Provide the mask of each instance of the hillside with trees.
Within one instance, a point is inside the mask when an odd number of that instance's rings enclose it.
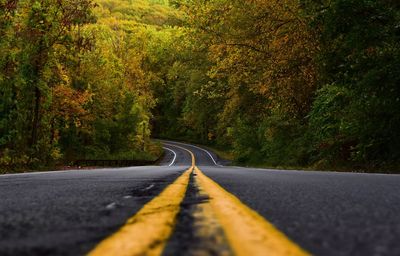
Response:
[[[231,153],[236,163],[268,166],[398,172],[400,164],[400,4],[394,0],[306,0],[180,0],[98,0],[56,1],[0,0],[0,169],[7,171],[50,168],[57,164],[67,164],[76,159],[156,159],[161,153],[160,147],[151,141],[151,137],[177,139],[210,145]]]
[[[68,163],[77,159],[153,159],[159,156],[161,148],[150,141],[152,110],[156,103],[152,87],[155,75],[149,67],[151,61],[158,53],[154,48],[158,41],[172,33],[169,28],[180,22],[179,12],[160,1],[102,1],[94,2],[89,0],[69,1],[12,1],[1,1],[0,54],[0,150],[0,166],[6,170],[40,169],[53,166],[58,163]]]

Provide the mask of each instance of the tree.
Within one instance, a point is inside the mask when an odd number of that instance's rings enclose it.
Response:
[[[15,160],[28,157],[28,162],[32,164],[40,159],[45,162],[48,158],[46,153],[52,150],[48,142],[50,137],[48,121],[51,119],[49,115],[49,107],[51,103],[51,88],[55,87],[61,79],[57,71],[57,65],[60,61],[58,53],[62,48],[69,48],[79,40],[71,37],[71,31],[76,29],[78,25],[92,21],[91,10],[94,5],[91,1],[52,1],[24,1],[16,2],[8,1],[5,6],[9,8],[4,11],[6,28],[1,32],[6,34],[11,42],[5,52],[6,59],[2,58],[2,64],[6,63],[2,68],[2,74],[5,75],[5,79],[0,80],[5,99],[3,109],[5,115],[2,119],[3,126],[7,128],[2,135],[2,146],[15,154]],[[12,15],[17,10],[20,15]]]
[[[321,57],[322,76],[324,84],[318,94],[310,114],[313,132],[316,136],[316,151],[319,159],[323,158],[335,161],[339,160],[373,167],[398,163],[399,155],[399,131],[396,127],[400,124],[400,92],[398,87],[400,76],[399,62],[400,50],[400,31],[398,26],[400,19],[399,4],[395,1],[349,1],[335,0],[319,15],[317,25],[322,28],[321,39],[322,44]]]

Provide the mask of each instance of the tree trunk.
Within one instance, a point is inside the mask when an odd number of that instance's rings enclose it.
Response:
[[[31,139],[30,146],[31,148],[36,145],[38,136],[38,132],[40,119],[40,107],[41,93],[39,88],[37,87],[35,87],[35,103],[34,108],[32,128],[31,135]]]

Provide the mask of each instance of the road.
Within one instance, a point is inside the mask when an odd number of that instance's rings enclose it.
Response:
[[[400,175],[367,174],[274,170],[222,166],[216,155],[195,146],[173,142],[165,142],[166,155],[159,166],[133,167],[125,168],[45,172],[41,173],[0,175],[0,255],[115,255],[115,248],[120,249],[133,241],[140,241],[140,245],[146,244],[145,238],[153,239],[149,248],[159,248],[162,255],[243,255],[258,246],[253,255],[285,255],[280,246],[292,251],[292,255],[386,255],[400,255]],[[265,242],[252,238],[257,236],[269,238]],[[272,247],[268,241],[276,241]],[[154,238],[161,242],[154,244]],[[124,252],[132,248],[124,247]],[[121,252],[116,255],[129,255]]]

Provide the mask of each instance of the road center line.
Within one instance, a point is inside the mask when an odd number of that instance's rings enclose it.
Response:
[[[228,192],[204,174],[195,164],[194,154],[188,149],[175,145],[171,145],[187,151],[191,156],[192,166],[188,169],[162,192],[148,203],[132,217],[128,221],[119,231],[104,240],[93,249],[88,255],[97,256],[119,255],[123,256],[140,255],[161,255],[166,244],[173,231],[180,208],[188,186],[191,173],[195,173],[195,181],[199,187],[210,199],[206,208],[214,212],[207,216],[215,216],[222,228],[230,246],[236,255],[243,256],[251,255],[294,256],[310,255],[287,237],[259,214],[245,205],[236,197]]]
[[[259,214],[242,203],[238,198],[231,194],[221,187],[215,182],[202,173],[201,170],[195,167],[196,181],[201,189],[211,198],[209,202],[220,224],[223,229],[228,241],[236,255],[243,256],[251,255],[254,256],[262,255],[291,256],[304,256],[309,254],[292,241]]]
[[[173,143],[184,145],[193,147],[201,150],[207,153],[216,166],[223,167],[222,165],[218,164],[210,152],[200,147],[194,145],[177,142],[175,142]],[[179,147],[179,146],[171,144],[168,145],[172,145],[175,146]],[[164,144],[166,144],[165,142]],[[181,146],[180,148],[182,148]]]
[[[267,254],[273,256],[304,256],[311,255],[293,242],[285,235],[259,214],[245,205],[236,197],[221,187],[215,182],[202,173],[202,172],[195,164],[195,158],[193,153],[188,149],[176,145],[172,145],[188,152],[192,158],[192,164],[196,177],[196,181],[201,190],[208,194],[210,198],[209,203],[224,231],[230,245],[235,254],[241,256],[249,256],[247,255],[261,256]]]
[[[144,255],[160,255],[164,247],[174,228],[177,215],[180,209],[180,205],[184,197],[189,182],[190,174],[195,166],[192,166],[187,170],[171,184],[164,189],[160,194],[145,205],[132,217],[115,233],[98,244],[88,255],[93,256],[102,256],[117,255],[121,256]]]
[[[176,145],[165,143],[163,144],[179,148],[187,152],[191,155],[192,167],[195,167],[196,164],[194,154],[189,150],[183,147]]]

